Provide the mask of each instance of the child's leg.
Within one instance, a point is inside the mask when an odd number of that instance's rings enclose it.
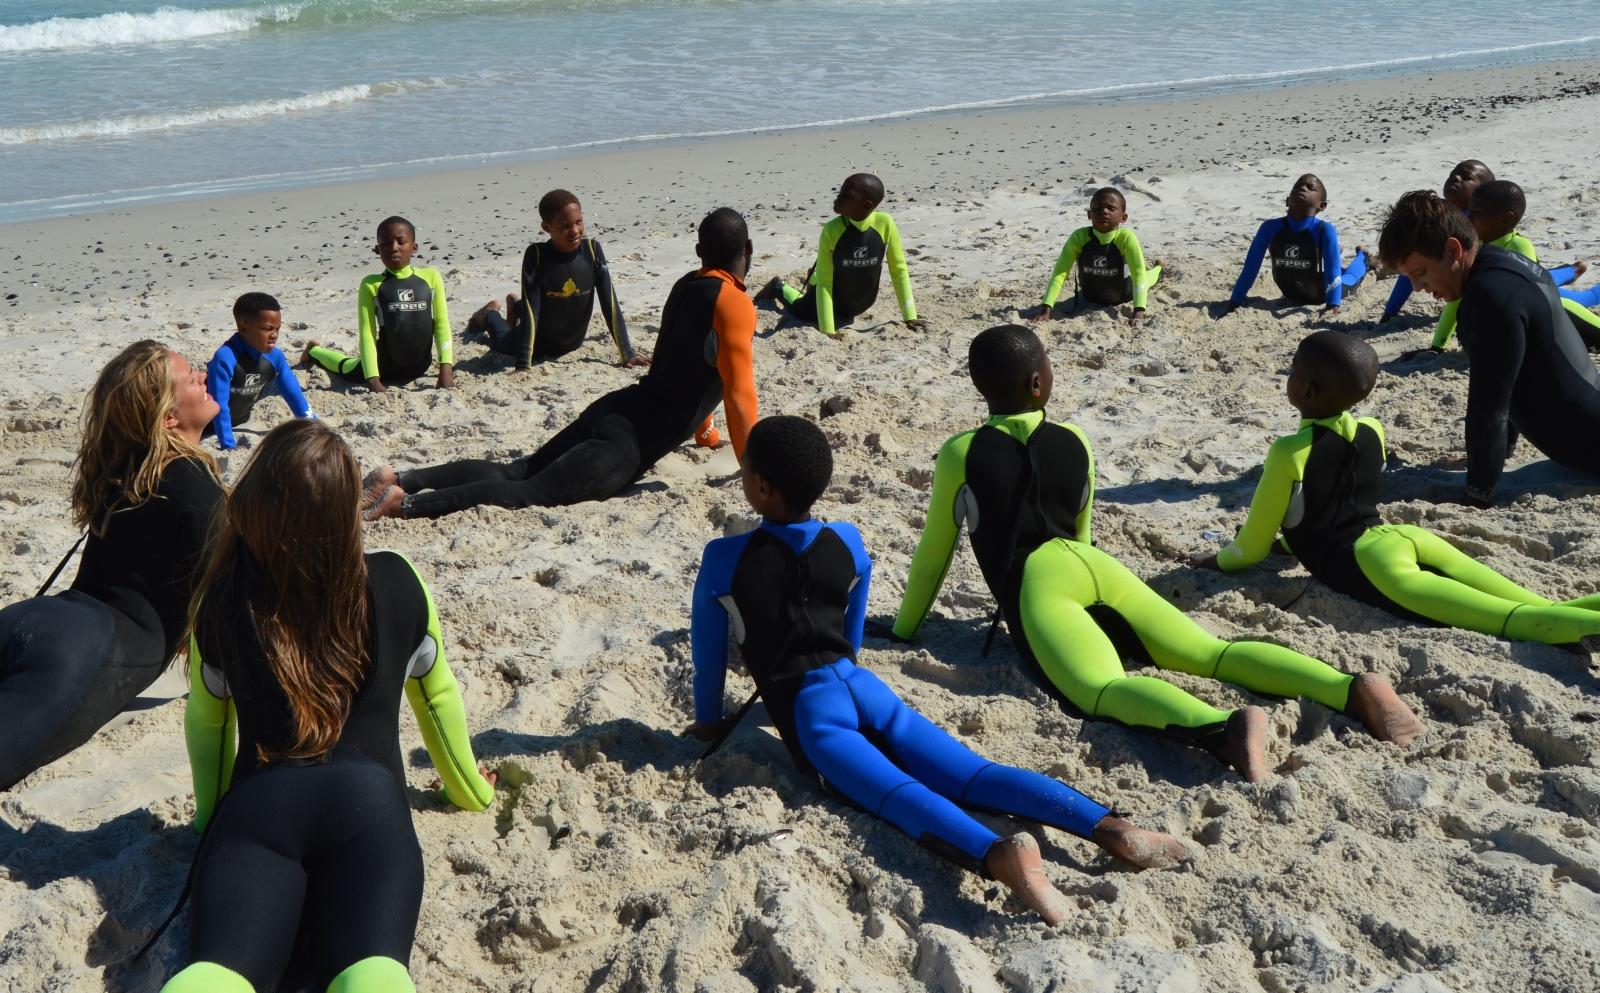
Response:
[[[1079,557],[1077,544],[1058,540],[1040,547],[1028,556],[1018,601],[1025,640],[1048,678],[1077,708],[1092,716],[1107,717],[1126,724],[1162,730],[1167,728],[1210,729],[1226,722],[1230,714],[1206,704],[1179,688],[1158,678],[1125,675],[1116,648],[1083,607],[1101,600],[1094,573]]]
[[[1577,303],[1586,308],[1600,307],[1600,283],[1586,289],[1580,290],[1575,290],[1565,286],[1559,290],[1561,296]]]
[[[815,288],[808,285],[803,292],[785,284],[781,290],[786,310],[799,321],[814,322],[818,319]]]
[[[1148,267],[1145,271],[1145,276],[1142,288],[1147,291],[1155,285],[1160,279],[1162,272],[1162,266],[1158,264]]]
[[[332,375],[350,383],[365,384],[367,379],[362,373],[360,360],[347,356],[335,349],[319,345],[309,347],[307,354],[311,361]]]
[[[1440,623],[1517,640],[1559,644],[1577,643],[1587,635],[1600,634],[1600,613],[1575,606],[1557,605],[1522,588],[1466,555],[1433,533],[1407,524],[1370,529],[1355,545],[1356,561],[1375,588],[1401,606]]]
[[[1600,594],[1594,594],[1561,602],[1557,605],[1589,610],[1600,611]]]
[[[1364,249],[1358,248],[1350,262],[1344,269],[1341,275],[1341,282],[1346,290],[1351,289],[1360,283],[1367,273],[1368,269],[1368,257]]]
[[[1209,677],[1278,697],[1308,697],[1341,712],[1346,706],[1352,678],[1323,662],[1281,646],[1255,641],[1229,642],[1210,634],[1147,586],[1114,558],[1089,546],[1072,543],[1072,550],[1091,563],[1100,598],[1128,621],[1159,667]]]
[[[1575,264],[1565,264],[1548,268],[1547,271],[1558,287],[1563,287],[1573,282],[1578,277],[1578,270]]]
[[[497,310],[486,310],[483,315],[483,325],[489,347],[496,352],[517,357],[515,329],[513,323],[509,321]]]

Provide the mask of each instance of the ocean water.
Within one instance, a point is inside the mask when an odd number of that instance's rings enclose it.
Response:
[[[888,117],[989,106],[1113,98],[1144,99],[1285,82],[1600,55],[1600,4],[1592,0],[1519,6],[1513,20],[1489,6],[1434,0],[1398,4],[1331,0],[1313,4],[1259,0],[1123,0],[1076,4],[1050,0],[587,0],[184,0],[0,0],[0,221],[86,211],[135,202],[304,184],[507,157],[553,155],[584,147]]]

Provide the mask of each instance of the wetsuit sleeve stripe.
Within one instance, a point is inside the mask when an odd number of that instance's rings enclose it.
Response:
[[[851,589],[844,619],[844,632],[852,647],[852,651],[859,657],[863,637],[868,604],[872,562],[858,529],[853,525],[841,522],[827,525],[839,536],[849,550],[855,565],[856,583]]]
[[[1085,503],[1075,519],[1077,540],[1085,544],[1092,544],[1092,519],[1095,495],[1096,471],[1092,447],[1086,434],[1075,424],[1062,422],[1058,425],[1073,433],[1083,445],[1087,461],[1087,490]]]
[[[1305,461],[1309,452],[1311,434],[1308,430],[1280,439],[1270,447],[1263,466],[1262,476],[1254,493],[1246,521],[1232,542],[1218,553],[1218,565],[1226,572],[1236,571],[1263,560],[1270,552],[1290,503],[1293,484],[1302,478]]]
[[[597,240],[590,240],[592,259],[595,266],[595,289],[601,304],[602,314],[618,349],[620,361],[625,362],[632,358],[635,352],[628,335],[625,319],[621,311],[607,262],[600,244]]]
[[[434,336],[440,365],[453,365],[453,342],[447,304],[447,295],[440,275],[436,269],[426,268],[420,273],[433,290]]]
[[[1130,228],[1120,227],[1116,232],[1120,250],[1124,257],[1133,287],[1132,306],[1136,309],[1146,309],[1147,300],[1146,271],[1146,264],[1141,245],[1135,233]]]
[[[1494,333],[1474,335],[1468,352],[1469,376],[1465,439],[1468,462],[1466,485],[1469,491],[1488,493],[1493,491],[1499,480],[1508,451],[1511,401],[1525,356],[1529,306],[1511,307],[1491,293],[1474,296],[1474,327],[1494,328]],[[1537,294],[1537,290],[1530,286],[1524,293]],[[1538,299],[1533,306],[1544,307],[1544,302]]]
[[[957,495],[965,484],[966,457],[973,433],[969,432],[951,439],[941,448],[936,462],[928,513],[908,574],[906,590],[893,627],[895,635],[904,639],[914,636],[927,614],[942,585],[952,560],[959,534],[959,526],[955,517]]]
[[[1091,228],[1080,228],[1071,233],[1059,254],[1042,302],[1046,306],[1054,306],[1077,259],[1090,236]]]
[[[1320,226],[1320,235],[1322,246],[1322,256],[1323,276],[1325,283],[1325,302],[1327,306],[1341,306],[1343,289],[1341,250],[1336,226],[1324,220]]]
[[[311,417],[311,411],[299,382],[281,349],[274,348],[269,354],[269,358],[278,373],[274,385],[296,417]]]
[[[218,404],[219,410],[212,423],[220,448],[232,450],[237,444],[232,430],[230,401],[231,381],[236,369],[235,357],[231,348],[225,345],[217,351],[207,365],[207,391]]]
[[[897,225],[889,215],[880,213],[880,234],[886,243],[886,260],[903,319],[907,321],[916,320],[917,315],[908,265]]]
[[[196,643],[191,636],[188,653],[189,691],[185,710],[184,731],[196,802],[194,829],[198,832],[205,829],[230,781],[236,755],[236,713],[231,699],[219,699],[208,690],[202,671],[203,663]]]
[[[379,370],[376,341],[377,309],[376,292],[383,279],[382,273],[364,278],[358,290],[358,321],[359,355],[363,378],[370,380],[379,378]]]
[[[725,281],[719,291],[712,317],[713,331],[717,339],[716,366],[723,384],[724,408],[730,439],[737,457],[742,458],[746,440],[757,419],[758,405],[753,373],[753,337],[756,325],[755,309],[749,298],[733,284]]]
[[[696,722],[706,726],[722,720],[728,646],[728,614],[717,598],[730,591],[733,571],[748,540],[747,534],[734,538],[714,540],[706,545],[692,595],[690,636],[694,672],[693,689]]]
[[[1230,302],[1235,305],[1243,303],[1259,273],[1260,267],[1272,240],[1284,223],[1284,218],[1274,218],[1262,223],[1253,239],[1240,274],[1231,293]]]
[[[818,255],[811,280],[816,289],[817,320],[819,330],[830,335],[837,334],[833,301],[834,267],[833,253],[847,221],[842,216],[835,218],[824,226],[819,241]]]
[[[428,587],[411,563],[400,556],[412,570],[426,602],[426,636],[434,640],[436,651],[434,663],[422,677],[406,679],[405,693],[415,715],[429,755],[439,773],[447,797],[459,810],[484,811],[493,801],[493,788],[478,770],[468,734],[464,705],[456,679],[446,660],[444,643],[435,604]]]

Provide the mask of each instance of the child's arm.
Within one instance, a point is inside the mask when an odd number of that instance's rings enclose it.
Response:
[[[237,717],[234,705],[221,672],[203,663],[195,640],[191,634],[188,647],[189,687],[184,720],[186,747],[190,762],[196,803],[195,830],[203,833],[230,782],[237,749]]]
[[[538,268],[540,261],[540,243],[529,243],[524,255],[521,278],[522,303],[524,308],[524,319],[519,325],[515,369],[524,370],[531,367],[535,347],[542,300],[538,278]],[[516,324],[512,315],[508,314],[506,318]]]
[[[828,524],[844,541],[852,556],[855,568],[855,581],[849,591],[849,597],[844,618],[844,631],[857,657],[860,652],[866,619],[872,564],[858,529],[853,525],[842,522]]]
[[[714,306],[712,323],[717,345],[716,366],[723,385],[723,402],[729,437],[737,457],[742,459],[745,443],[758,417],[758,404],[753,372],[753,337],[756,326],[756,312],[750,298],[730,283],[724,282]]]
[[[607,262],[600,243],[592,238],[589,243],[595,268],[595,291],[604,319],[618,349],[620,362],[626,364],[635,357],[635,350],[629,338],[625,319],[617,299]]]
[[[1263,466],[1262,476],[1254,493],[1246,522],[1233,541],[1217,554],[1217,564],[1225,572],[1237,571],[1263,560],[1271,551],[1290,502],[1294,484],[1300,480],[1310,436],[1298,434],[1280,439],[1270,447]]]
[[[438,271],[433,268],[422,269],[423,278],[433,290],[434,335],[439,365],[438,386],[447,388],[454,385],[453,374],[453,339],[448,314],[446,292]]]
[[[938,454],[927,516],[908,574],[906,590],[891,632],[898,638],[909,639],[913,637],[928,613],[948,571],[959,535],[959,524],[956,518],[956,498],[965,483],[965,464],[973,433],[969,432],[947,441]]]
[[[430,591],[409,560],[405,560],[417,579],[426,603],[426,635],[411,659],[405,686],[405,693],[415,715],[429,755],[439,773],[447,799],[460,810],[477,811],[485,810],[493,801],[493,786],[479,771],[468,736],[464,706],[456,680],[446,660],[443,640],[436,608]]]
[[[1511,251],[1522,255],[1526,258],[1536,263],[1539,261],[1535,248],[1531,241],[1519,233],[1513,232],[1507,239],[1506,248]]]
[[[892,282],[900,307],[903,320],[909,324],[918,320],[907,262],[898,228],[892,218],[886,214],[880,214],[884,224],[884,234],[886,245],[886,259]]]
[[[231,410],[229,404],[232,378],[236,370],[236,358],[232,349],[226,346],[219,348],[207,365],[207,391],[218,404],[219,410],[212,423],[220,448],[226,450],[236,448],[236,442],[231,423]]]
[[[1447,346],[1454,334],[1456,327],[1460,301],[1457,299],[1444,302],[1440,317],[1430,344],[1431,348],[1442,350]]]
[[[1146,309],[1148,288],[1145,284],[1147,268],[1141,245],[1135,233],[1130,228],[1122,227],[1117,229],[1117,240],[1128,269],[1133,288],[1132,306],[1135,311],[1142,311]]]
[[[1387,321],[1396,315],[1404,305],[1414,289],[1408,277],[1401,275],[1396,278],[1394,287],[1380,317],[1380,322]]]
[[[1342,279],[1340,245],[1336,226],[1325,221],[1321,224],[1320,239],[1321,237],[1325,285],[1325,305],[1330,308],[1339,308],[1342,304],[1343,281]]]
[[[316,419],[304,395],[300,384],[281,349],[273,348],[269,356],[277,374],[274,385],[296,417]]]
[[[842,217],[837,217],[824,226],[819,241],[818,256],[812,273],[812,283],[816,289],[816,297],[818,328],[824,333],[832,336],[837,334],[833,299],[832,295],[834,276],[833,251],[847,221]]]
[[[1092,545],[1092,518],[1096,481],[1094,457],[1088,437],[1077,425],[1065,422],[1058,422],[1060,426],[1065,428],[1077,436],[1084,448],[1087,458],[1087,479],[1082,506],[1075,519],[1077,541]]]
[[[1284,222],[1280,217],[1263,222],[1260,226],[1247,253],[1243,268],[1233,288],[1229,303],[1230,307],[1236,307],[1243,303],[1258,275],[1260,267],[1272,240]]]
[[[381,385],[376,343],[377,302],[376,293],[382,281],[382,273],[363,278],[358,290],[358,319],[359,357],[363,376],[369,385],[377,381]]]
[[[1054,306],[1079,255],[1092,235],[1092,228],[1080,228],[1071,233],[1059,255],[1051,275],[1051,279],[1041,302],[1047,310]]]
[[[737,540],[719,539],[708,544],[704,551],[692,594],[691,635],[691,653],[694,667],[693,694],[696,725],[704,728],[716,725],[723,719],[723,705],[728,647],[728,615],[719,598],[731,583],[731,574],[745,543]]]

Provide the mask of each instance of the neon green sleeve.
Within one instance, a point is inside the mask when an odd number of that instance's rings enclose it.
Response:
[[[824,225],[819,241],[818,254],[812,277],[812,283],[816,289],[816,300],[819,330],[832,336],[837,333],[832,293],[834,277],[833,251],[847,221],[841,215]]]
[[[880,212],[876,216],[882,220],[879,224],[880,232],[886,243],[886,260],[903,319],[907,321],[916,320],[917,315],[907,261],[897,226],[890,215]]]
[[[493,787],[479,771],[468,736],[464,707],[457,682],[445,658],[444,644],[434,601],[426,584],[407,559],[423,591],[427,606],[426,642],[421,646],[405,685],[405,693],[415,715],[430,757],[439,773],[447,798],[459,809],[481,812],[493,802]]]
[[[210,691],[205,680],[203,663],[192,635],[188,653],[189,689],[184,718],[184,730],[196,802],[195,831],[203,832],[214,812],[218,802],[230,783],[237,749],[237,715],[231,698],[219,698]]]
[[[1079,254],[1092,236],[1092,228],[1085,227],[1076,230],[1070,235],[1057,259],[1051,279],[1041,303],[1048,307],[1054,306]]]
[[[1445,302],[1431,342],[1431,348],[1442,349],[1450,342],[1456,328],[1460,300],[1458,299]]]
[[[1218,564],[1224,571],[1234,572],[1261,561],[1270,553],[1290,503],[1293,485],[1303,478],[1303,468],[1310,449],[1311,431],[1303,431],[1280,439],[1271,446],[1264,464],[1261,478],[1253,496],[1246,522],[1233,541],[1218,553]]]
[[[1503,248],[1523,256],[1529,260],[1537,263],[1538,259],[1535,247],[1529,239],[1517,232],[1513,231],[1498,242]]]
[[[967,453],[975,432],[966,432],[947,441],[938,454],[927,516],[909,571],[906,591],[892,629],[895,635],[902,638],[913,637],[928,613],[948,571],[959,535],[959,526],[956,515],[958,494],[964,486]]]
[[[438,360],[441,365],[453,365],[453,342],[448,314],[446,294],[442,279],[435,268],[423,268],[419,273],[432,289],[433,297],[434,336],[438,355]]]
[[[1088,458],[1088,468],[1087,491],[1085,495],[1085,502],[1076,519],[1077,540],[1085,544],[1092,544],[1092,515],[1094,502],[1096,473],[1092,447],[1086,434],[1077,425],[1067,422],[1057,422],[1059,426],[1068,430],[1077,436],[1082,443]]]
[[[1141,246],[1134,232],[1128,227],[1119,227],[1114,234],[1113,240],[1117,243],[1128,269],[1133,288],[1132,306],[1137,310],[1145,309],[1147,300],[1146,265]]]
[[[376,291],[382,280],[382,273],[363,278],[358,290],[358,317],[359,355],[363,377],[368,380],[379,378],[379,370],[376,343]]]
[[[1365,424],[1372,428],[1378,436],[1380,443],[1380,453],[1387,460],[1387,447],[1386,434],[1380,421],[1372,417],[1360,417],[1356,418],[1357,424]]]

